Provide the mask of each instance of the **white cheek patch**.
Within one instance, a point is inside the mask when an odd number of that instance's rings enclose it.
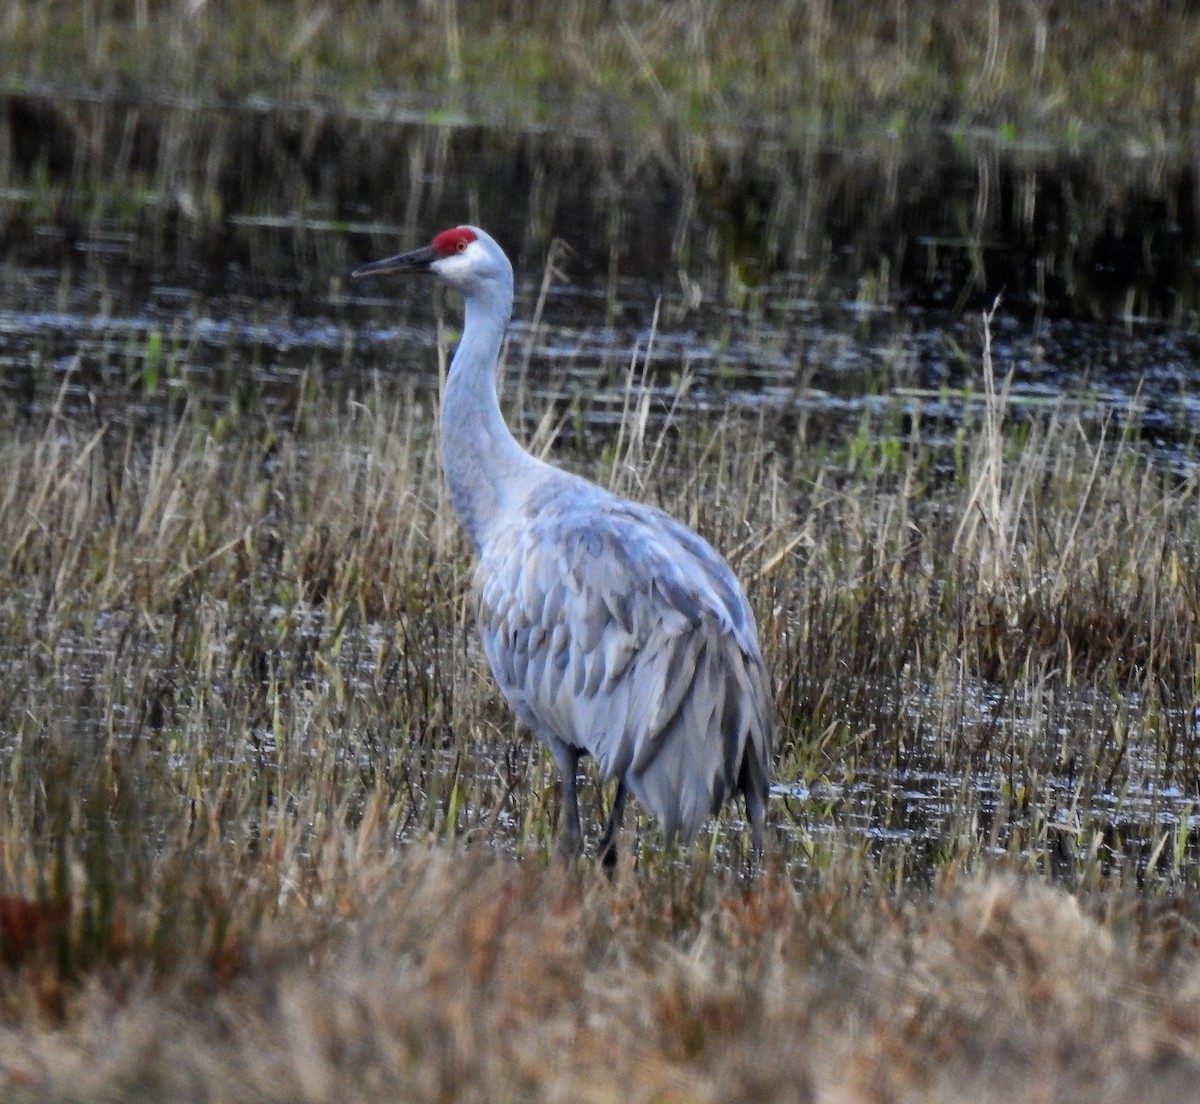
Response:
[[[487,259],[485,249],[477,240],[469,243],[462,252],[456,252],[434,261],[430,266],[431,270],[449,282],[458,285],[472,276],[481,274],[481,266]]]

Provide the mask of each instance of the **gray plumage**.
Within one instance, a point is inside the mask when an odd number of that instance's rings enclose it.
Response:
[[[626,797],[630,792],[657,817],[666,836],[689,839],[736,792],[744,797],[756,852],[761,849],[774,731],[774,708],[752,612],[734,573],[703,539],[661,511],[625,500],[538,460],[520,448],[503,421],[496,394],[495,368],[512,304],[512,268],[497,244],[478,227],[460,227],[440,233],[427,248],[359,268],[354,275],[397,269],[429,269],[462,292],[467,305],[463,336],[451,364],[441,411],[443,459],[454,505],[479,554],[476,576],[479,632],[489,664],[507,702],[549,750],[561,772],[564,810],[563,849],[575,855],[583,848],[576,793],[577,762],[583,753],[594,757],[603,777],[619,779],[616,799],[599,849],[606,861],[612,861]]]

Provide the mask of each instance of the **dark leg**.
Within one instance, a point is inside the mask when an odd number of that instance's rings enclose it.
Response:
[[[761,866],[763,854],[764,828],[769,787],[769,782],[764,769],[756,768],[748,749],[741,768],[738,783],[738,788],[744,797],[747,816],[751,829],[751,851],[747,859],[746,867],[749,874],[757,871]]]
[[[564,858],[571,859],[579,857],[583,851],[583,843],[577,796],[577,768],[580,752],[574,749],[567,749],[560,755],[554,755],[561,774],[561,814],[563,822],[561,834],[558,843],[558,851]]]
[[[604,870],[613,870],[617,862],[617,852],[616,839],[620,831],[627,794],[627,790],[622,780],[618,785],[614,801],[599,847],[599,857]]]
[[[752,806],[747,801],[749,817],[751,821],[752,845],[752,859],[755,864],[761,861],[763,850],[764,812],[761,806]]]

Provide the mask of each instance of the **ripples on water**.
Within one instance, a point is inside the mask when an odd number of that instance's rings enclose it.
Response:
[[[1200,856],[1195,834],[1200,825],[1196,794],[1172,768],[1164,751],[1145,735],[1144,706],[1136,694],[1108,698],[1086,688],[1073,692],[1037,688],[1005,693],[973,679],[955,688],[954,723],[947,728],[938,696],[905,691],[903,699],[917,734],[892,765],[868,765],[848,777],[778,785],[774,789],[786,808],[792,799],[821,810],[821,816],[802,815],[800,822],[813,837],[861,836],[879,854],[902,847],[921,857],[983,839],[985,850],[996,855],[1038,855],[1050,870],[1069,871],[1081,856],[1090,856],[1099,867],[1145,873],[1149,859],[1170,861],[1174,847],[1180,847],[1179,859],[1193,864]],[[1200,717],[1181,714],[1175,719],[1180,728],[1196,730]],[[1102,734],[1098,747],[1080,747],[1079,733]]]

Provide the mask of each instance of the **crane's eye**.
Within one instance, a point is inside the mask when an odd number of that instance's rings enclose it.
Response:
[[[461,253],[466,250],[468,242],[464,239],[461,238],[457,240],[455,248],[457,252]]]

